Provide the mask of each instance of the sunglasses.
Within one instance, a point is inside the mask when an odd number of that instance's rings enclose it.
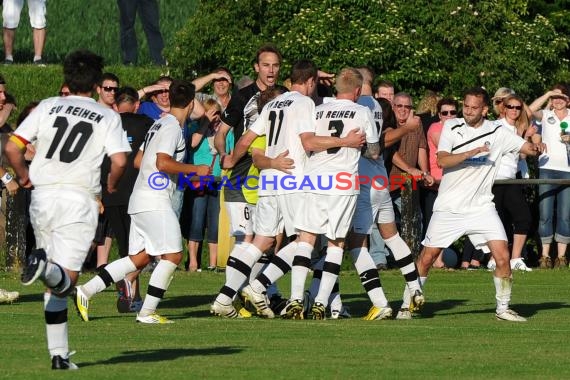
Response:
[[[522,110],[523,107],[522,106],[518,106],[512,105],[509,104],[509,105],[504,106],[508,109]]]
[[[70,92],[66,91],[68,92],[64,91],[60,91],[59,94],[59,96],[65,97],[70,95]]]
[[[443,116],[448,116],[448,115],[452,116],[457,115],[457,111],[455,110],[451,110],[447,111],[440,111],[440,114]]]
[[[107,92],[116,92],[118,89],[118,87],[104,86],[103,85],[102,89]]]
[[[504,101],[500,100],[495,100],[494,103],[496,105],[498,105],[502,103]]]
[[[161,89],[163,90],[158,90],[153,93],[155,94],[162,94],[167,93],[170,91],[167,89]]]
[[[410,110],[414,107],[412,105],[396,104],[395,107],[398,108],[404,108],[408,110]]]

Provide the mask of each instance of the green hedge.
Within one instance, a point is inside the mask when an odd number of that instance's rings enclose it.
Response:
[[[45,67],[37,67],[33,65],[13,65],[0,67],[0,74],[4,76],[6,83],[7,91],[15,96],[19,110],[23,109],[25,105],[34,100],[41,100],[48,97],[56,96],[63,81],[63,73],[61,65],[48,65]],[[167,70],[152,66],[140,67],[129,67],[121,65],[107,66],[104,70],[115,73],[120,78],[121,86],[126,85],[139,88],[153,82],[162,74],[168,74]],[[12,113],[10,120],[11,122],[15,121],[19,112]]]

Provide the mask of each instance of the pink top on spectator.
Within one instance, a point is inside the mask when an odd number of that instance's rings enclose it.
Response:
[[[429,159],[430,173],[436,180],[440,180],[442,177],[442,169],[437,164],[437,157],[436,153],[438,148],[435,140],[437,139],[439,142],[439,137],[441,133],[443,126],[442,122],[434,122],[429,128],[427,134],[428,149],[429,155]]]

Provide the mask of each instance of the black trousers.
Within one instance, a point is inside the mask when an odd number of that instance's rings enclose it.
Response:
[[[494,195],[493,202],[510,240],[510,233],[527,235],[531,226],[532,219],[529,206],[525,198],[521,185],[514,184],[512,185],[495,185],[491,188]]]
[[[131,63],[133,64],[137,63],[138,55],[138,45],[135,30],[135,25],[136,15],[138,11],[148,44],[151,58],[154,64],[160,65],[164,65],[165,61],[162,55],[164,44],[159,25],[159,10],[157,0],[117,0],[120,16],[120,42],[123,58],[123,63],[127,64]]]

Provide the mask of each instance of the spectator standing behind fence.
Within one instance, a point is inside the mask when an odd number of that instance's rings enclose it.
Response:
[[[4,64],[13,64],[14,60],[13,55],[13,49],[15,36],[15,32],[19,24],[21,12],[23,7],[24,0],[3,0],[3,9],[2,13],[3,19],[3,36],[5,56]],[[39,65],[43,65],[44,63],[42,56],[46,38],[46,0],[28,0],[29,17],[31,26],[33,30],[33,34],[34,54],[33,63]]]
[[[542,129],[539,133],[548,150],[539,157],[539,179],[561,179],[570,180],[570,157],[567,146],[562,140],[563,121],[570,125],[569,100],[569,91],[567,86],[563,84],[557,84],[552,89],[531,103],[529,107],[534,117],[542,121]],[[557,242],[557,257],[554,263],[554,268],[560,268],[568,265],[565,254],[570,238],[570,185],[543,184],[539,186],[539,233],[542,243],[542,256],[540,260],[540,269],[552,268],[552,261],[550,257],[550,245],[553,239]],[[540,107],[549,100],[553,109],[546,108],[541,110]],[[570,134],[570,130],[564,129],[565,134]]]
[[[494,196],[493,201],[507,233],[513,233],[510,265],[512,270],[532,271],[524,262],[521,256],[527,236],[531,226],[532,218],[529,207],[526,201],[522,186],[517,184],[494,184],[492,190]],[[524,101],[517,95],[512,94],[502,99],[505,117],[498,121],[500,126],[526,139],[536,133],[536,128],[530,126],[530,121],[526,112]],[[511,152],[503,156],[496,176],[496,180],[522,178],[520,167],[522,163],[526,164],[526,156]],[[487,268],[494,270],[496,265],[494,259],[490,258]]]
[[[431,124],[427,132],[428,154],[430,172],[434,179],[434,186],[426,187],[420,199],[423,217],[422,240],[428,227],[433,211],[433,206],[438,193],[438,189],[443,173],[443,169],[437,164],[437,149],[444,122],[457,117],[457,101],[452,98],[443,98],[437,102],[437,115],[440,120]],[[445,268],[445,264],[443,260],[442,253],[437,258],[433,265],[434,268]]]
[[[164,44],[160,30],[158,1],[154,0],[117,0],[117,4],[119,9],[120,35],[120,41],[123,63],[128,65],[131,64],[137,64],[138,58],[138,45],[135,28],[136,13],[139,14],[142,26],[146,35],[152,62],[156,65],[165,65],[166,62],[162,55]]]
[[[188,241],[188,248],[189,258],[187,270],[194,272],[200,269],[198,257],[200,244],[204,239],[204,233],[206,228],[209,253],[209,261],[208,270],[215,270],[217,262],[218,234],[218,225],[220,209],[217,184],[202,186],[201,182],[195,182],[198,189],[185,189],[185,204],[182,227],[184,236]],[[215,178],[222,174],[218,159],[218,153],[214,146],[214,137],[220,124],[221,106],[215,99],[207,99],[204,104],[206,115],[200,122],[198,129],[193,131],[191,138],[191,147],[193,154],[193,165],[209,165]]]

